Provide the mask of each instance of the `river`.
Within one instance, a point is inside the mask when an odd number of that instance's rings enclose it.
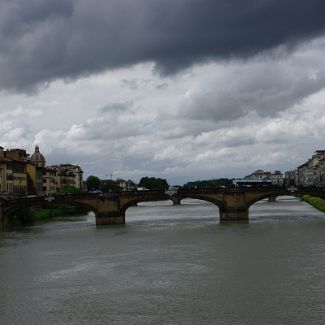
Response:
[[[225,324],[252,325],[325,324],[325,215],[307,204],[290,197],[282,197],[274,203],[263,201],[257,203],[250,208],[250,221],[246,223],[219,223],[217,206],[202,201],[184,200],[180,206],[173,206],[168,202],[145,203],[127,209],[126,226],[106,226],[96,228],[94,216],[88,215],[84,221],[68,222],[49,222],[15,231],[0,233],[0,325],[21,324],[25,325],[78,324]]]

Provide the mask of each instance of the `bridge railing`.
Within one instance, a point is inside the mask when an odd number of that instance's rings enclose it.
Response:
[[[183,195],[181,194],[196,193],[217,193],[215,192],[224,193],[228,193],[249,192],[254,192],[259,191],[259,192],[280,191],[287,191],[287,187],[277,186],[253,186],[249,187],[243,186],[238,187],[232,186],[228,186],[230,187],[214,187],[208,188],[186,189],[181,189],[177,190],[177,194]]]
[[[100,194],[96,193],[58,193],[48,196],[28,196],[30,195],[22,196],[0,196],[0,202],[4,203],[10,201],[11,203],[20,202],[24,200],[33,201],[48,200],[52,198],[55,200],[68,200],[89,198],[110,199],[116,199],[122,196],[134,197],[151,196],[164,197],[169,198],[165,191],[153,190],[147,190],[145,191],[127,191],[103,193]],[[314,193],[325,193],[325,186],[296,187],[276,186],[263,186],[241,187],[229,186],[231,187],[192,188],[180,188],[173,194],[176,195],[184,196],[196,194],[221,193],[255,192],[286,192],[307,193],[305,192]]]

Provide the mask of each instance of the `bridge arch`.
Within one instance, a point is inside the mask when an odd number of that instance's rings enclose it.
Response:
[[[139,203],[144,202],[149,202],[153,200],[137,199],[133,199],[135,200],[132,200],[122,205],[120,210],[123,215],[125,215],[126,210],[131,207],[134,206],[135,206]]]
[[[300,189],[301,190],[295,191],[290,191],[286,190],[282,191],[271,191],[273,192],[259,194],[247,201],[247,208],[248,208],[257,202],[270,197],[271,196],[276,196],[276,197],[280,196],[284,196],[301,197],[304,195],[309,195],[323,199],[325,199],[325,190],[324,192],[320,191],[312,191]]]
[[[271,193],[264,193],[255,197],[247,202],[247,208],[249,208],[254,204],[265,199],[269,198],[271,196],[279,197],[280,196],[296,196],[292,193],[288,192],[284,193],[283,192],[275,193],[277,192],[273,192]]]
[[[226,208],[225,202],[209,196],[200,194],[189,194],[187,195],[183,195],[181,196],[181,200],[186,198],[195,199],[208,202],[213,204],[217,206],[221,212],[222,211]]]
[[[225,208],[225,203],[220,200],[207,196],[203,195],[197,195],[190,194],[186,195],[179,195],[178,198],[180,201],[186,198],[199,200],[211,203],[219,208],[219,211],[223,211]],[[120,212],[125,218],[126,210],[129,208],[136,205],[136,204],[144,202],[148,202],[159,201],[159,200],[148,197],[144,197],[142,198],[135,198],[124,203],[120,208]],[[172,201],[174,200],[170,197],[165,196],[162,200],[167,201]]]
[[[92,205],[85,203],[81,201],[73,200],[55,200],[49,203],[44,198],[42,199],[32,200],[28,200],[20,202],[17,202],[17,204],[13,206],[11,206],[5,209],[5,212],[6,218],[10,218],[18,212],[26,209],[35,207],[36,208],[42,208],[46,209],[57,206],[62,205],[81,207],[93,212],[94,212],[96,216],[98,212],[96,208]]]
[[[29,198],[1,201],[0,217],[3,223],[10,219],[9,216],[20,210],[30,207],[42,207],[52,205],[63,204],[84,207],[95,213],[97,225],[120,224],[125,224],[125,211],[131,206],[141,202],[165,200],[172,199],[163,192],[155,191],[147,191],[142,193],[134,192],[121,193],[115,196],[101,196],[85,193],[85,194],[57,196],[50,198],[41,197],[33,198]],[[249,207],[255,203],[270,196],[280,196],[284,195],[297,196],[306,194],[325,199],[325,189],[307,188],[299,188],[292,192],[284,188],[273,188],[261,188],[241,189],[235,188],[200,190],[184,190],[177,193],[177,197],[181,200],[187,198],[196,199],[212,203],[219,208],[219,217],[220,221],[245,220],[249,220]]]

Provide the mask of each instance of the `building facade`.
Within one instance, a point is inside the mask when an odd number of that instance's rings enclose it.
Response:
[[[285,172],[285,185],[288,187],[296,186],[298,181],[298,171],[296,170],[293,170]]]
[[[278,186],[282,186],[284,183],[284,175],[280,172],[282,171],[274,171],[274,173],[269,172],[261,170],[258,170],[246,176],[245,175],[244,180],[260,181],[265,180],[271,181],[272,185]]]
[[[56,168],[50,167],[44,167],[42,171],[43,185],[43,191],[44,195],[48,196],[53,195],[57,192],[57,182],[56,178],[57,172]]]
[[[58,190],[60,191],[62,188],[71,186],[72,187],[76,188],[78,190],[82,190],[83,188],[83,172],[79,165],[66,164],[62,164],[57,166],[56,165],[57,171],[57,176]]]
[[[297,180],[296,185],[304,187],[319,186],[325,186],[325,150],[317,150],[310,159],[301,165],[297,167]]]
[[[26,170],[26,164],[28,156],[25,150],[19,149],[4,150],[3,147],[0,147],[0,195],[24,195],[28,193],[28,178]]]
[[[40,148],[36,144],[34,153],[31,155],[27,154],[25,149],[12,149],[6,150],[2,147],[0,147],[0,195],[24,195],[31,194],[39,196],[46,195],[52,195],[56,193],[66,186],[71,186],[81,191],[83,187],[83,172],[79,165],[66,164],[51,166],[46,166],[46,161],[44,155],[40,152]]]

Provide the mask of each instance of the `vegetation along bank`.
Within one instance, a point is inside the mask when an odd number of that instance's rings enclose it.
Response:
[[[89,212],[85,208],[81,207],[71,206],[62,204],[57,206],[50,209],[32,209],[30,208],[19,211],[15,216],[14,223],[23,225],[45,220],[51,220],[55,219],[69,220],[72,218],[83,216]]]
[[[317,197],[315,197],[308,195],[304,195],[302,198],[302,200],[310,204],[314,207],[323,212],[325,212],[325,200]]]

